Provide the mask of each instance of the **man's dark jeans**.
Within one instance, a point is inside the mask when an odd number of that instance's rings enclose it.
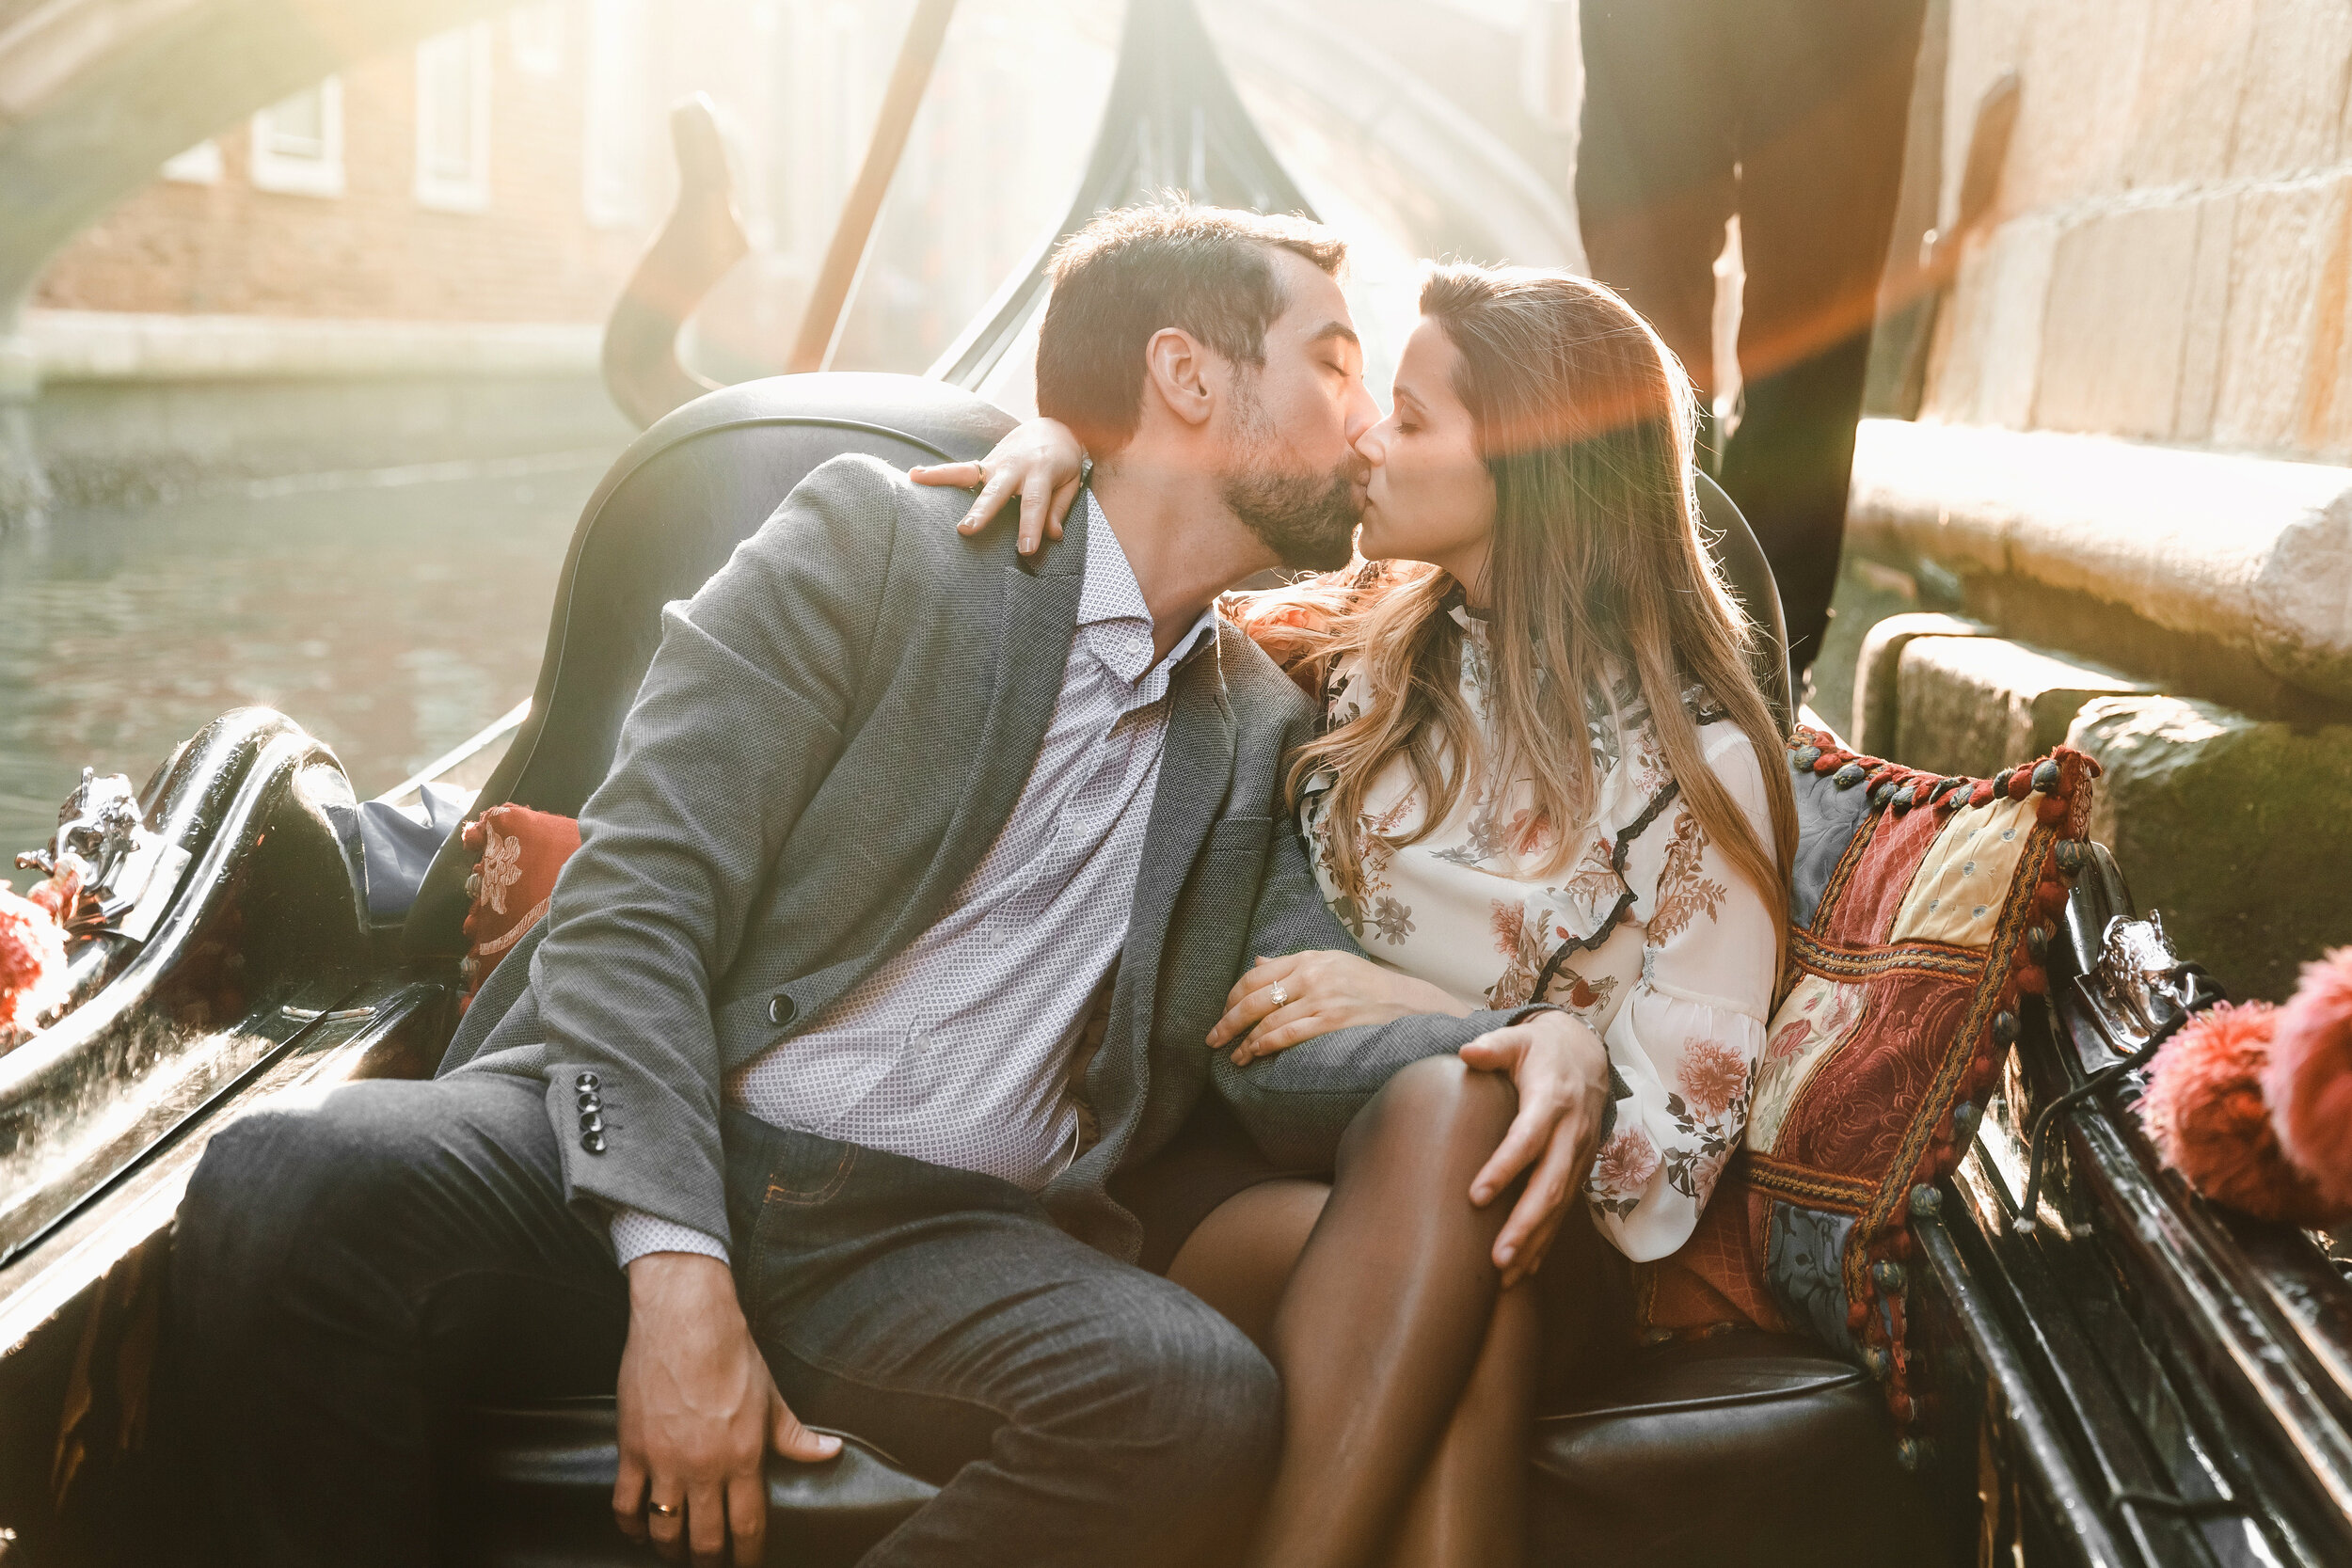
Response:
[[[733,1112],[725,1125],[732,1244],[745,1312],[787,1403],[808,1423],[854,1432],[945,1489],[867,1557],[870,1565],[1175,1563],[1196,1558],[1253,1510],[1279,1443],[1279,1392],[1274,1370],[1239,1332],[1184,1291],[1090,1249],[1055,1227],[1032,1197],[1006,1182],[761,1124]],[[183,1205],[171,1280],[179,1392],[233,1560],[276,1564],[424,1563],[431,1554],[433,1414],[440,1401],[610,1392],[628,1327],[627,1284],[606,1243],[564,1205],[554,1132],[538,1085],[482,1073],[427,1083],[367,1082],[245,1117],[209,1148]]]

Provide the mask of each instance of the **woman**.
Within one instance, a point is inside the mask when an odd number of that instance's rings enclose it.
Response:
[[[1605,1064],[1611,1124],[1587,1172],[1536,1169],[1534,1182],[1582,1180],[1591,1227],[1632,1260],[1664,1257],[1688,1237],[1740,1133],[1782,948],[1794,813],[1773,722],[1748,661],[1752,633],[1700,538],[1692,491],[1692,399],[1687,379],[1653,331],[1607,288],[1559,272],[1434,267],[1396,379],[1393,412],[1359,442],[1371,468],[1359,569],[1228,601],[1227,608],[1324,705],[1323,732],[1293,760],[1291,786],[1322,891],[1370,958],[1327,951],[1259,959],[1207,1041],[1241,1068],[1351,1022],[1417,1012],[1553,1002],[1584,1025]],[[1253,1550],[1263,1564],[1508,1563],[1522,1556],[1524,1445],[1540,1344],[1531,1275],[1553,1239],[1502,1225],[1496,1190],[1529,1156],[1494,1146],[1511,1118],[1508,1083],[1444,1060],[1407,1067],[1356,1117],[1332,1173],[1289,1175],[1213,1129],[1139,1177],[1134,1202],[1177,1278],[1251,1331],[1284,1372],[1287,1444]],[[1024,481],[1073,489],[1079,455],[1066,430],[1039,420],[978,465],[917,472],[935,483],[991,482],[965,526],[977,527]]]

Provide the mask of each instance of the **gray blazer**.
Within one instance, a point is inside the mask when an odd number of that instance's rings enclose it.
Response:
[[[809,1021],[934,921],[1009,818],[1050,721],[1073,638],[1085,551],[1083,506],[1041,562],[1020,560],[1009,527],[968,539],[953,530],[964,495],[919,486],[872,457],[847,454],[816,469],[691,599],[664,607],[662,638],[623,730],[611,773],[581,811],[581,845],[558,879],[548,915],[484,988],[440,1071],[500,1071],[543,1079],[572,1200],[588,1218],[621,1206],[725,1236],[720,1113],[724,1077]],[[1325,906],[1281,793],[1284,753],[1311,732],[1311,705],[1248,639],[1228,622],[1176,672],[1164,758],[1103,1045],[1084,1069],[1082,1090],[1100,1135],[1042,1195],[1057,1222],[1103,1251],[1132,1259],[1140,1227],[1105,1192],[1107,1179],[1163,1148],[1213,1078],[1203,1038],[1252,956],[1354,944]],[[1343,1031],[1238,1071],[1216,1055],[1214,1080],[1269,1154],[1300,1165],[1327,1163],[1349,1117],[1398,1065],[1459,1044],[1518,1015],[1485,1013]],[[600,1141],[582,1136],[574,1097],[580,1073],[595,1073],[604,1124]]]

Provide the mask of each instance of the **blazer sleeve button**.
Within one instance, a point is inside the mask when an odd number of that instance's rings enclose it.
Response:
[[[607,1145],[601,1132],[590,1131],[583,1133],[580,1140],[581,1147],[591,1155],[599,1155],[605,1151]]]
[[[771,1024],[780,1026],[787,1025],[792,1022],[797,1014],[797,1005],[788,994],[780,992],[771,996],[768,1006],[767,1016]]]
[[[594,1109],[589,1109],[579,1116],[579,1124],[582,1132],[588,1133],[600,1133],[604,1126],[599,1113]]]
[[[583,1070],[576,1076],[576,1088],[583,1090],[595,1090],[600,1086],[600,1080],[597,1074],[593,1071]]]

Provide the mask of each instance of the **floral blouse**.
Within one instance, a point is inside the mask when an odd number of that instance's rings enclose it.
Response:
[[[1396,757],[1366,791],[1359,843],[1361,899],[1343,895],[1332,872],[1327,819],[1328,771],[1307,781],[1300,815],[1331,910],[1378,962],[1497,1009],[1547,999],[1573,1013],[1602,1037],[1611,1064],[1612,1117],[1585,1188],[1602,1233],[1635,1261],[1671,1254],[1688,1237],[1742,1133],[1776,974],[1775,929],[1763,897],[1727,863],[1679,796],[1637,684],[1614,671],[1609,690],[1588,692],[1589,739],[1598,788],[1580,855],[1561,873],[1541,875],[1554,830],[1533,815],[1525,782],[1470,781],[1438,831],[1403,848],[1382,841],[1420,826],[1420,805],[1407,762]],[[1767,846],[1772,831],[1759,763],[1748,736],[1692,690],[1703,754]],[[1459,686],[1471,715],[1486,723],[1490,669],[1485,622],[1457,606],[1451,613],[1464,628]],[[1361,709],[1355,661],[1342,661],[1327,685],[1326,724],[1343,723]]]

